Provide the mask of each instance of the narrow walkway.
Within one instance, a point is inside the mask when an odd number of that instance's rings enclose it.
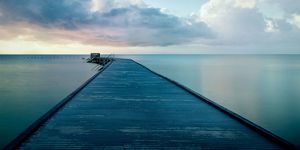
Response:
[[[280,149],[280,147],[237,121],[170,82],[154,74],[131,60],[117,59],[103,72],[99,75],[81,91],[58,112],[21,145],[20,149],[102,149],[195,149]]]

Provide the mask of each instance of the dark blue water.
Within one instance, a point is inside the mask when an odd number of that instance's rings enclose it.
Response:
[[[140,62],[153,70],[179,82],[214,101],[220,104],[281,137],[299,146],[300,140],[300,94],[299,90],[300,84],[300,55],[118,55],[118,57],[132,58]],[[46,112],[66,96],[78,87],[96,72],[92,69],[94,65],[85,63],[81,58],[86,56],[0,56],[0,147],[7,143],[39,117]]]
[[[295,144],[300,146],[300,59],[300,55],[135,55],[131,56],[125,55],[125,58],[132,58],[155,71],[181,83],[206,97],[231,110],[285,139]]]
[[[39,56],[28,55],[18,56],[14,56],[0,55],[0,149],[38,118],[45,113],[56,104],[73,91],[93,75],[97,72],[93,69],[94,65],[85,63],[85,61],[81,58],[86,56]]]

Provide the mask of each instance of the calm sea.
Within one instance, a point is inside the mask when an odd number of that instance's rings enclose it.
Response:
[[[23,55],[16,56],[0,55],[0,149],[38,118],[82,84],[93,75],[97,72],[93,69],[94,65],[85,63],[85,61],[81,58],[87,56],[63,56],[47,55],[45,56]]]
[[[202,95],[225,107],[270,131],[275,134],[299,146],[300,146],[300,55],[134,55],[128,56],[124,55],[123,57],[131,58],[143,64],[151,69],[176,81],[188,87]]]
[[[300,82],[300,55],[118,55],[115,57],[131,58],[145,65],[151,69],[172,79],[175,80],[227,108],[274,133],[296,144],[300,143],[300,94],[299,90]],[[93,64],[86,64],[81,58],[87,56],[0,56],[0,147],[5,144],[23,130],[30,124],[94,74]]]

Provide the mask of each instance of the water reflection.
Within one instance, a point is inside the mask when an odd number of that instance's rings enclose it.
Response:
[[[15,56],[0,55],[0,149],[8,142],[16,136],[34,121],[61,100],[73,91],[89,78],[97,72],[92,70],[94,65],[85,63],[81,58],[86,56],[43,55],[44,56],[28,55],[13,55]]]
[[[134,59],[154,70],[185,85],[203,95],[263,127],[284,138],[300,146],[300,125],[300,94],[299,90],[300,80],[300,55],[133,55],[120,57],[129,57]]]

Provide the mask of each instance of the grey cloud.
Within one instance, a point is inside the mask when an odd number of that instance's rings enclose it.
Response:
[[[36,24],[46,27],[57,26],[61,26],[67,28],[74,28],[76,25],[76,23],[83,22],[87,19],[88,13],[87,5],[88,1],[83,2],[78,0],[60,0],[62,1],[54,0],[2,0],[0,3],[0,9],[2,10],[4,18],[6,22],[2,23],[14,23],[20,21],[25,21]]]
[[[199,21],[195,21],[184,18],[180,18],[169,14],[162,13],[160,9],[147,7],[140,7],[136,5],[130,5],[122,7],[118,6],[119,7],[108,6],[111,8],[104,11],[91,12],[89,7],[90,7],[91,0],[82,1],[78,0],[7,0],[0,0],[0,12],[2,12],[2,16],[0,26],[11,25],[23,22],[37,25],[47,29],[56,28],[75,32],[79,30],[93,28],[96,34],[88,34],[93,39],[98,39],[100,44],[103,43],[108,43],[104,40],[113,41],[112,37],[117,38],[116,42],[121,42],[129,44],[129,46],[165,46],[186,43],[199,38],[209,38],[213,36],[212,33],[205,23]],[[115,30],[121,30],[126,33],[110,35],[108,31],[102,36],[102,32],[98,33],[96,31]],[[98,43],[94,40],[93,43]],[[78,39],[79,42],[82,39]]]

